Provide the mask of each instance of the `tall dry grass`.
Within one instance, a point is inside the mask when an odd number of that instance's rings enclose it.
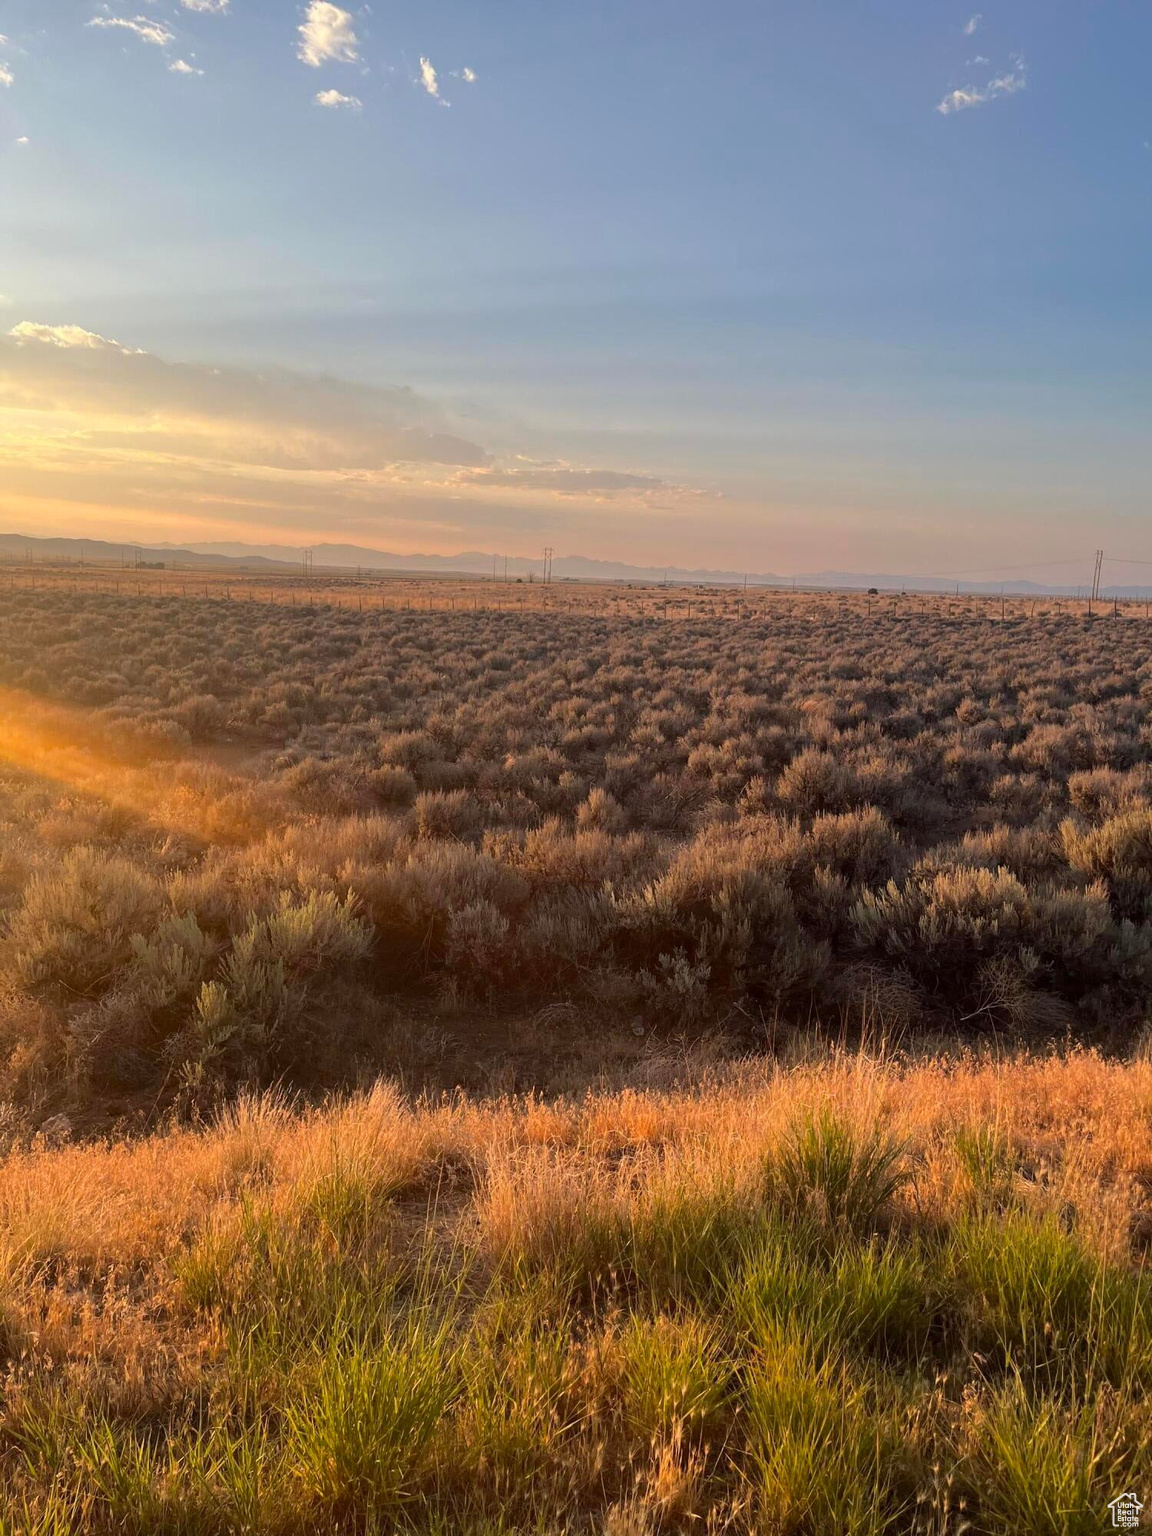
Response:
[[[9,1362],[0,1415],[0,1529],[15,1531],[673,1531],[1095,1531],[1106,1496],[1152,1472],[1146,1394],[1152,1387],[1152,1294],[1140,1274],[1152,1210],[1152,1065],[1084,1052],[1040,1057],[891,1060],[815,1052],[787,1068],[746,1062],[683,1088],[592,1092],[578,1099],[410,1102],[390,1085],[318,1108],[294,1107],[278,1096],[245,1097],[208,1129],[173,1128],[143,1140],[13,1151],[0,1166],[0,1344]]]

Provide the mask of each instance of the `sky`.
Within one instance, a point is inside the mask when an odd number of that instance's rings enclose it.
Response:
[[[1152,4],[1136,0],[980,0],[982,11],[940,0],[588,0],[576,7],[549,0],[385,0],[350,8],[319,0],[0,0],[0,531],[167,541],[355,542],[404,553],[498,550],[792,573],[826,569],[1076,579],[1094,551],[1152,561],[1151,476]]]

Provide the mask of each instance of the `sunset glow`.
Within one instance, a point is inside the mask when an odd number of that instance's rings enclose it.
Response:
[[[112,5],[9,0],[0,50],[0,148],[8,241],[0,283],[0,531],[161,541],[342,542],[406,552],[494,551],[787,572],[824,569],[975,575],[1089,559],[1094,541],[1135,558],[1143,553],[1150,319],[1143,265],[1152,219],[1145,80],[1152,21],[1140,8],[1027,2],[1001,14],[921,10],[869,18],[837,6],[765,8],[734,0],[717,26],[697,8],[636,3],[583,16],[516,4],[494,25],[458,0],[433,17],[406,0],[383,18],[320,1],[283,10],[259,0],[154,0],[140,16]]]

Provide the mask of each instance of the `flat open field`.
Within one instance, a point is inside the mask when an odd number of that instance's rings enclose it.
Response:
[[[1075,604],[555,587],[446,582],[244,586],[157,572],[71,576],[37,570],[0,583],[0,1398],[0,1533],[662,1533],[1092,1533],[1107,1527],[1109,1499],[1152,1490],[1152,1288],[1143,1268],[1152,1237],[1152,627],[1136,607],[1090,617]]]
[[[318,569],[309,574],[286,570],[260,571],[235,567],[113,566],[41,561],[0,565],[0,586],[11,592],[200,597],[294,607],[335,606],[362,612],[458,611],[567,613],[606,617],[771,619],[775,616],[826,611],[830,602],[841,613],[898,618],[915,613],[943,618],[982,617],[996,620],[1102,614],[1144,619],[1152,617],[1152,601],[1106,598],[1093,603],[1088,596],[1023,595],[1019,593],[934,595],[912,592],[823,591],[781,588],[579,581],[492,577]]]

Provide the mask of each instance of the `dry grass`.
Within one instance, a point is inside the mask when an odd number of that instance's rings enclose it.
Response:
[[[139,1141],[13,1151],[0,1167],[3,1347],[10,1360],[0,1420],[0,1529],[90,1531],[504,1530],[957,1531],[1095,1531],[1105,1495],[1152,1470],[1143,1395],[1152,1387],[1152,1298],[1136,1277],[1152,1204],[1152,1065],[1079,1053],[1039,1058],[896,1061],[837,1054],[778,1068],[748,1062],[676,1091],[628,1090],[548,1103],[532,1098],[411,1104],[389,1085],[322,1107],[294,1110],[278,1097],[244,1098],[210,1129],[175,1128]]]

